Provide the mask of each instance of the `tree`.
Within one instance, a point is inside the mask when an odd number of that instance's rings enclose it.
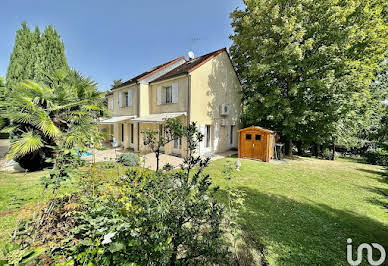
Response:
[[[64,46],[58,34],[52,26],[47,26],[41,35],[39,28],[35,26],[35,31],[31,32],[25,21],[19,30],[17,29],[14,47],[10,57],[10,61],[6,76],[7,88],[11,89],[19,84],[17,83],[27,80],[33,80],[37,82],[43,82],[47,73],[52,73],[60,69],[67,70],[69,69],[64,52]]]
[[[115,88],[122,84],[123,83],[122,79],[117,79],[119,80],[113,80],[113,84],[111,85],[111,89]]]
[[[18,161],[23,168],[30,170],[37,170],[49,165],[46,161],[54,155],[53,148],[57,146],[59,142],[65,147],[73,147],[78,145],[82,145],[95,136],[98,131],[95,121],[101,114],[104,109],[104,97],[103,93],[99,93],[95,83],[88,78],[85,78],[77,72],[73,71],[66,72],[58,71],[48,77],[51,83],[43,85],[32,81],[27,81],[13,88],[13,93],[8,96],[7,105],[6,117],[11,120],[11,124],[7,131],[11,133],[11,145],[10,150],[7,156]]]
[[[20,29],[16,30],[16,34],[14,47],[10,57],[10,62],[8,68],[6,77],[7,87],[8,88],[15,86],[19,82],[29,79],[33,79],[32,69],[31,65],[32,65],[34,61],[32,57],[32,47],[34,42],[33,35],[25,22],[23,22]]]
[[[292,150],[292,141],[298,141],[321,144],[327,142],[334,142],[337,129],[337,122],[354,108],[353,101],[347,100],[369,86],[382,61],[387,43],[387,28],[383,13],[383,1],[343,1],[327,0],[319,1],[303,0],[299,1],[263,0],[245,0],[245,10],[235,10],[231,15],[234,33],[231,37],[233,44],[230,51],[238,73],[244,82],[243,99],[246,106],[243,120],[246,125],[257,124],[279,131],[289,144],[289,155]]]
[[[4,81],[2,77],[0,77],[0,130],[5,125],[5,121],[3,115],[4,117],[5,111],[5,85]]]
[[[160,170],[159,169],[160,155],[162,147],[171,142],[182,137],[183,135],[183,125],[179,120],[175,119],[168,119],[163,127],[162,132],[154,130],[148,129],[141,132],[144,136],[144,145],[150,147],[151,151],[155,153],[156,159],[156,171]]]

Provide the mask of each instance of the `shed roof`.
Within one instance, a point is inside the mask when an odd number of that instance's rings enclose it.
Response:
[[[272,134],[276,133],[277,132],[267,129],[257,126],[250,126],[252,127],[248,127],[243,129],[238,130],[238,132],[250,130],[257,130]]]

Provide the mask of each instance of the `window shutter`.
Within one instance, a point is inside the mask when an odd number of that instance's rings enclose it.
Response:
[[[123,107],[122,104],[122,92],[119,92],[119,107]]]
[[[172,103],[177,103],[178,101],[179,93],[178,86],[178,82],[174,82],[172,85]]]
[[[110,100],[110,109],[113,110],[114,108],[114,100],[112,97]]]
[[[158,87],[157,88],[157,105],[161,105],[162,93],[162,87],[160,86]]]
[[[129,90],[128,91],[128,106],[132,106],[132,91],[134,90],[131,89]]]

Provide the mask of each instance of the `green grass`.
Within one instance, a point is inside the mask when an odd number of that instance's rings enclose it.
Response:
[[[36,207],[38,202],[46,202],[52,195],[51,190],[44,190],[44,186],[40,182],[41,177],[48,174],[46,172],[42,171],[30,173],[13,173],[0,171],[0,258],[2,253],[1,248],[6,243],[10,241],[12,233],[17,225],[18,220],[30,217],[33,213],[33,211]],[[60,190],[59,193],[64,193],[74,191],[75,187],[71,182],[67,182]]]
[[[252,245],[257,249],[264,250],[265,259],[272,265],[346,265],[346,240],[350,237],[355,245],[374,242],[380,243],[388,250],[388,211],[382,207],[382,203],[387,203],[387,199],[382,196],[381,191],[388,194],[388,184],[384,178],[382,167],[369,165],[352,160],[340,159],[334,162],[307,158],[297,158],[286,164],[275,164],[246,160],[242,160],[241,172],[236,172],[229,185],[242,189],[246,194],[246,210],[242,216],[242,226]],[[0,214],[10,210],[15,212],[0,216],[0,246],[8,241],[17,221],[30,206],[39,201],[45,201],[45,195],[38,179],[45,173],[12,174],[0,171]],[[220,185],[219,199],[224,200],[227,184],[222,173],[224,166],[234,162],[236,158],[213,161],[206,171],[210,174],[215,184]],[[108,169],[100,168],[103,172],[98,174],[104,178],[124,174],[124,167]],[[70,185],[65,191],[77,189]]]
[[[354,246],[364,242],[369,243],[376,242],[382,244],[388,251],[388,211],[382,207],[382,203],[387,203],[387,199],[380,192],[388,193],[388,184],[384,178],[382,167],[369,165],[342,159],[333,162],[308,158],[298,158],[286,164],[277,165],[248,160],[242,160],[241,171],[236,173],[234,178],[230,181],[232,186],[237,187],[246,192],[246,211],[243,215],[243,227],[245,232],[254,242],[257,248],[264,247],[264,253],[267,260],[271,265],[346,265],[346,252],[347,238],[352,238]],[[235,159],[224,159],[213,162],[207,171],[213,178],[214,183],[219,184],[222,190],[227,185],[221,172],[224,165],[231,161],[234,163]],[[221,191],[220,197],[224,196]]]

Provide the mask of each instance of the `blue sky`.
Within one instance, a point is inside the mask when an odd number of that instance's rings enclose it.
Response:
[[[0,44],[0,76],[5,76],[9,61],[9,57],[14,44],[15,33],[22,21],[26,21],[31,28],[39,26],[41,30],[47,25],[52,24],[60,35],[65,45],[65,52],[70,66],[80,71],[87,76],[98,82],[100,90],[105,90],[109,88],[113,80],[121,78],[126,80],[156,65],[187,54],[190,49],[193,38],[199,38],[192,46],[196,56],[232,45],[228,37],[232,32],[229,15],[235,8],[242,6],[242,0],[197,0],[193,1],[181,0],[134,0],[130,1],[74,0],[53,1],[49,0],[2,0],[1,5],[0,28],[1,39]]]

